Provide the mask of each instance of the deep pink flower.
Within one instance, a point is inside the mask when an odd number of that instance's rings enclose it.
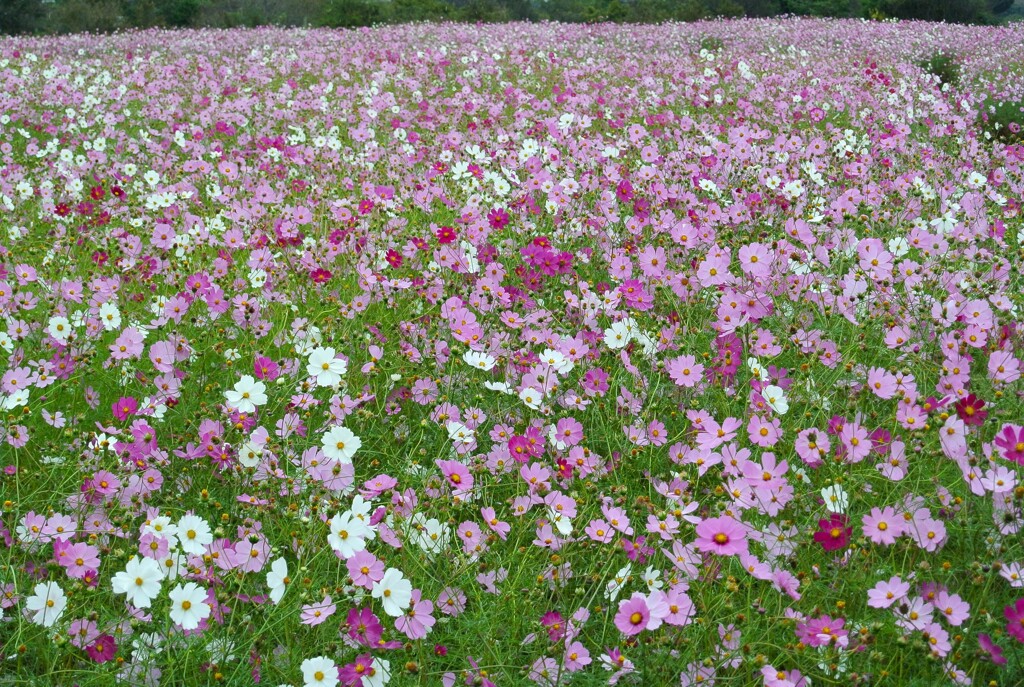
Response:
[[[848,644],[848,633],[844,628],[845,620],[841,618],[834,619],[826,615],[797,624],[796,634],[799,640],[808,646],[813,647],[827,646],[833,643],[837,646],[844,647]]]
[[[1024,643],[1024,596],[1013,604],[1005,607],[1004,611],[1004,615],[1007,621],[1007,633],[1018,640],[1019,642]]]
[[[104,663],[113,659],[117,651],[117,647],[113,637],[108,634],[103,634],[90,645],[86,647],[86,653],[95,663]]]
[[[982,410],[986,402],[972,394],[969,395],[959,400],[954,406],[959,417],[967,425],[974,426],[978,426],[982,425],[989,412]]]
[[[565,635],[565,621],[562,615],[556,611],[548,611],[541,619],[541,624],[547,629],[549,637],[549,641],[553,643],[558,642]]]
[[[999,645],[994,643],[989,635],[982,633],[978,635],[979,649],[989,657],[993,664],[998,665],[1004,665],[1008,662],[1003,654],[1003,650]]]
[[[366,607],[359,609],[350,609],[346,621],[342,627],[352,639],[368,647],[377,647],[383,633],[383,627],[371,608]]]
[[[814,535],[812,539],[822,545],[825,551],[832,551],[843,548],[847,545],[853,529],[848,524],[848,517],[842,514],[834,513],[827,519],[819,520],[818,525],[819,529]]]
[[[1001,450],[1001,454],[1005,459],[1019,464],[1024,465],[1024,427],[1013,424],[1008,424],[1003,426],[999,433],[994,440],[994,445]]]
[[[348,687],[358,687],[364,684],[362,678],[372,676],[376,670],[372,667],[373,659],[372,654],[363,654],[358,656],[352,663],[339,667],[338,671],[338,675],[341,685]]]
[[[130,416],[135,414],[138,410],[138,401],[133,397],[122,397],[112,405],[112,412],[115,418],[121,421],[125,420]]]

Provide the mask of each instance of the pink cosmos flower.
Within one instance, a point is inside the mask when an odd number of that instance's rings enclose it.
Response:
[[[549,611],[541,617],[541,625],[547,629],[549,640],[552,643],[559,642],[565,633],[565,621],[563,616],[556,611]]]
[[[337,608],[333,602],[331,596],[327,595],[321,602],[302,606],[301,611],[301,620],[303,624],[313,626],[321,624],[334,614]]]
[[[608,523],[601,519],[595,519],[590,522],[583,532],[594,541],[600,543],[607,543],[611,542],[615,535],[615,529]]]
[[[747,535],[745,526],[730,516],[721,516],[702,521],[696,528],[697,539],[695,545],[698,550],[723,556],[734,555],[747,550]]]
[[[679,626],[684,626],[690,623],[696,613],[696,608],[689,596],[683,589],[676,587],[672,587],[666,592],[664,601],[667,606],[667,613],[664,618],[664,622],[670,625]]]
[[[487,526],[503,540],[505,540],[511,528],[509,523],[499,520],[493,507],[481,507],[481,514]]]
[[[445,478],[456,493],[463,493],[468,491],[473,487],[474,479],[468,468],[463,464],[457,461],[443,460],[434,461],[441,470]]]
[[[620,602],[618,611],[614,619],[615,626],[624,634],[628,636],[636,635],[646,629],[651,617],[650,611],[645,595],[636,592],[628,599]]]
[[[566,646],[564,657],[563,666],[566,671],[571,673],[576,672],[589,665],[592,661],[591,655],[584,645],[578,641],[574,641]]]
[[[95,547],[83,542],[77,542],[72,545],[58,541],[54,542],[55,556],[60,564],[65,567],[68,575],[73,578],[81,578],[87,572],[96,570],[100,565],[99,550]]]
[[[144,347],[144,340],[140,332],[136,329],[132,327],[128,327],[123,331],[109,348],[113,359],[118,360],[125,360],[136,358],[141,355]]]
[[[941,617],[945,619],[951,626],[958,627],[962,625],[970,616],[970,605],[957,595],[949,593],[943,590],[936,593],[935,598],[930,602]]]
[[[436,621],[431,614],[434,608],[432,600],[426,599],[421,599],[421,593],[420,589],[414,589],[411,594],[411,603],[405,614],[396,619],[395,628],[413,640],[425,638]]]
[[[467,598],[464,592],[457,588],[450,587],[446,587],[440,594],[437,601],[437,608],[443,613],[450,616],[455,617],[462,613],[466,607]]]
[[[346,620],[341,629],[353,640],[368,647],[377,648],[383,634],[383,627],[377,617],[369,607],[359,608],[353,608],[349,610]]]
[[[112,412],[115,418],[121,421],[126,420],[129,416],[133,415],[137,412],[139,407],[138,402],[134,397],[122,397],[112,405]]]
[[[384,563],[367,550],[363,549],[346,560],[346,566],[354,584],[371,590],[374,583],[382,579],[385,569]]]
[[[694,387],[703,377],[704,365],[696,362],[696,358],[691,355],[684,355],[669,361],[665,364],[665,368],[672,380],[680,386],[690,388]]]
[[[844,628],[845,620],[841,618],[834,619],[826,615],[797,624],[796,632],[798,639],[809,647],[827,646],[831,644],[844,648],[848,643],[848,633]]]
[[[893,544],[903,533],[904,524],[902,518],[898,516],[893,508],[887,506],[882,509],[874,507],[869,514],[863,516],[862,521],[865,536],[874,543],[888,546]]]
[[[949,633],[940,625],[936,623],[929,623],[922,631],[922,633],[928,643],[928,646],[934,655],[941,657],[947,656],[952,647],[949,637]]]
[[[103,634],[96,639],[93,643],[86,647],[86,652],[90,659],[97,663],[104,663],[113,659],[117,651],[117,646],[113,637],[108,634]]]
[[[377,671],[373,666],[373,658],[371,654],[363,654],[356,657],[352,663],[341,666],[337,669],[338,679],[343,686],[350,687],[359,687],[364,684],[363,678],[373,677]]]
[[[888,608],[893,604],[906,598],[910,589],[910,584],[905,582],[897,576],[893,576],[889,580],[878,582],[868,593],[868,606],[876,608]]]
[[[986,402],[973,394],[970,394],[959,400],[954,406],[958,416],[967,426],[981,426],[988,414],[988,411],[983,410]]]
[[[991,380],[998,383],[1010,383],[1020,379],[1021,375],[1020,366],[1020,362],[1009,350],[996,350],[990,357],[988,363],[988,375]]]

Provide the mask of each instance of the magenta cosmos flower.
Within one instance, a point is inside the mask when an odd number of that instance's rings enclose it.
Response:
[[[1019,464],[1024,465],[1024,427],[1012,424],[1007,424],[1000,431],[994,441],[995,446],[1000,449],[1003,457],[1008,460]]]
[[[814,534],[813,540],[821,544],[825,551],[832,551],[844,548],[848,543],[853,530],[848,524],[848,519],[846,515],[834,513],[826,520],[819,520],[819,531]]]
[[[1024,596],[1011,605],[1004,608],[1004,615],[1007,621],[1007,632],[1020,642],[1024,643]]]
[[[86,647],[86,653],[95,663],[104,663],[112,660],[115,656],[117,648],[114,638],[108,634],[104,634],[99,637],[90,645]]]
[[[979,647],[983,653],[987,655],[994,665],[1003,665],[1007,663],[1007,660],[1003,654],[1002,648],[998,645],[994,643],[989,635],[983,633],[978,635],[978,639]]]
[[[695,545],[698,550],[724,556],[738,554],[747,551],[746,530],[742,523],[729,516],[721,516],[702,521],[696,528],[697,538]]]

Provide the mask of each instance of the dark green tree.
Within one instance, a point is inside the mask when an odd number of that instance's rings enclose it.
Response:
[[[323,7],[318,22],[321,26],[351,28],[371,25],[383,22],[384,18],[380,3],[375,0],[327,0]]]
[[[47,17],[46,26],[47,31],[57,33],[110,32],[128,26],[121,4],[116,0],[63,0],[54,6]]]
[[[0,34],[14,34],[29,33],[37,30],[44,15],[44,9],[41,0],[1,0],[0,5]]]

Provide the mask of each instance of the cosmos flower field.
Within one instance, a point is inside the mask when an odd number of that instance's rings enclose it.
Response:
[[[1024,29],[786,19],[637,27],[602,25],[407,26],[342,32],[273,29],[0,39],[0,684],[99,685],[717,685],[1024,685],[1024,276],[1024,146],[981,125],[990,104],[1024,100]],[[921,63],[939,52],[958,57],[961,81],[944,84]]]

